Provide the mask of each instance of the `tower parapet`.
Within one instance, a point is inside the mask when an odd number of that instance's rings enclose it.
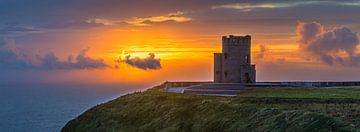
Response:
[[[245,45],[250,44],[251,40],[251,36],[250,35],[242,36],[236,36],[231,35],[227,36],[223,36],[222,39],[223,46],[226,45]]]

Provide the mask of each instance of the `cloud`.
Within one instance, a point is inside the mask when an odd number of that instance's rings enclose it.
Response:
[[[256,56],[257,59],[263,59],[264,58],[266,53],[268,52],[268,47],[267,47],[264,45],[260,45],[259,48],[260,46],[260,51],[259,52]]]
[[[113,26],[121,24],[122,24],[126,23],[120,20],[114,20],[106,19],[102,19],[96,18],[98,19],[90,19],[85,21],[88,23],[92,23],[99,24],[107,26]]]
[[[52,23],[40,25],[38,27],[42,28],[53,29],[71,28],[78,29],[88,28],[97,27],[105,26],[105,24],[94,22],[96,21],[75,20],[77,21],[73,20],[75,21],[67,21]]]
[[[136,26],[147,26],[151,25],[155,23],[168,22],[168,21],[179,22],[188,22],[192,20],[191,18],[184,16],[184,12],[176,12],[174,13],[170,13],[166,15],[159,16],[145,17],[135,17],[128,19],[120,20],[102,19],[90,19],[86,21],[89,23],[96,23],[105,25],[112,26],[123,24],[128,24]]]
[[[212,6],[212,9],[232,9],[246,12],[247,11],[251,11],[257,9],[266,9],[285,8],[298,6],[309,5],[331,5],[350,6],[360,6],[360,2],[352,2],[340,1],[342,2],[336,1],[303,1],[291,2],[285,1],[279,1],[281,2],[276,2],[252,3],[236,3],[224,4],[220,5]]]
[[[74,61],[72,56],[69,56],[67,60],[68,61],[60,61],[56,55],[52,52],[48,53],[42,57],[38,58],[41,60],[41,67],[47,69],[69,69],[67,70],[76,69],[103,69],[108,67],[108,65],[104,63],[104,60],[100,59],[94,59],[86,55],[86,52],[90,49],[83,49],[76,57]]]
[[[64,61],[59,60],[59,58],[52,52],[46,53],[45,55],[35,54],[31,51],[27,51],[21,47],[15,44],[14,40],[9,39],[5,39],[0,42],[0,68],[9,69],[26,69],[49,70],[58,70],[62,69],[62,70],[85,69],[101,69],[109,67],[102,59],[94,59],[88,56],[87,56],[86,52],[90,49],[84,49],[78,54],[74,60],[72,56],[68,56],[68,60]]]
[[[276,50],[275,52],[271,52],[271,51],[267,45],[263,44],[261,45],[259,45],[259,51],[256,55],[254,59],[255,59],[254,61],[258,64],[264,65],[273,64],[273,65],[278,64],[282,64],[287,62],[287,61],[284,55],[286,54],[286,55],[289,53],[284,53],[276,54]]]
[[[149,56],[145,58],[138,58],[140,57],[131,58],[131,55],[127,55],[125,58],[125,60],[116,60],[116,62],[121,63],[125,63],[135,67],[138,68],[145,70],[151,70],[160,69],[161,67],[160,59],[156,59],[154,53],[149,53]]]
[[[307,23],[303,22],[298,22],[296,29],[296,34],[297,42],[299,43],[299,47],[302,53],[304,53],[307,57],[308,60],[313,58],[329,65],[335,65],[335,64],[347,66],[359,66],[360,62],[360,55],[357,51],[357,47],[359,44],[359,39],[356,33],[352,32],[349,28],[345,27],[336,27],[330,30],[326,30],[320,23],[314,22]]]
[[[14,68],[18,69],[19,68],[34,68],[33,65],[33,60],[34,56],[26,51],[22,49],[23,48],[19,46],[15,44],[15,43],[12,39],[4,38],[4,39],[0,41],[0,67]]]
[[[138,26],[148,26],[150,22],[151,23],[156,23],[169,21],[180,22],[188,22],[192,20],[191,18],[184,16],[184,12],[177,12],[173,13],[170,13],[166,15],[160,16],[147,17],[143,18],[135,17],[131,19],[126,21],[127,23]]]
[[[32,32],[39,31],[39,30],[29,27],[15,26],[5,26],[7,27],[0,28],[0,34],[16,33]]]

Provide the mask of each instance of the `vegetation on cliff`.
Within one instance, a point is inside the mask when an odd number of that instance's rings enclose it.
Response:
[[[354,88],[334,88],[328,89],[316,88],[312,89],[306,88],[275,87],[269,88],[260,88],[250,89],[243,92],[237,97],[222,97],[167,93],[159,91],[165,86],[161,85],[143,92],[139,92],[126,95],[111,101],[94,107],[67,123],[62,130],[63,132],[72,131],[322,131],[326,132],[331,131],[357,131],[360,127],[360,89]]]

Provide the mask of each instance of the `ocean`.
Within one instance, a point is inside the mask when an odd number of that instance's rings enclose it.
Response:
[[[0,85],[0,132],[55,132],[60,131],[63,126],[70,120],[76,117],[88,109],[98,104],[111,100],[128,93],[140,90],[139,88],[104,87],[98,86],[92,87],[70,86],[35,85]]]

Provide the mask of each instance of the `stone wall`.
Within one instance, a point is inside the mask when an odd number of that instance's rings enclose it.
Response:
[[[352,81],[336,82],[330,82],[323,81],[319,82],[259,82],[259,84],[278,84],[292,86],[296,86],[313,87],[333,87],[350,86],[360,86],[360,81]]]
[[[244,84],[238,83],[234,83],[230,85],[233,85],[240,84],[240,85],[248,87],[262,87],[281,86],[291,86],[310,87],[332,87],[351,86],[360,86],[360,81],[353,81],[335,82],[318,81],[320,82],[313,81],[315,82],[259,82],[251,84],[242,83]],[[201,85],[203,84],[215,86],[213,85],[225,85],[221,83],[216,83],[208,81],[209,82],[203,81],[205,82],[165,82],[165,84],[166,88],[181,87],[187,87],[197,85]]]
[[[222,53],[214,53],[214,82],[222,82],[222,73],[223,75],[222,66]]]

